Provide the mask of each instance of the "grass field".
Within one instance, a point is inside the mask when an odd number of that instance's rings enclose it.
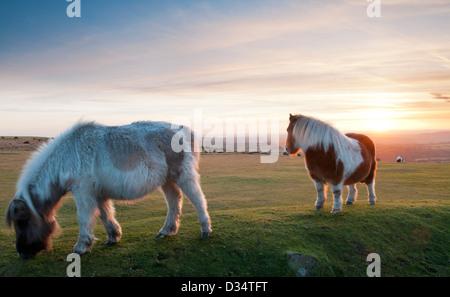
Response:
[[[81,256],[81,272],[83,276],[295,276],[286,263],[286,252],[291,251],[312,256],[319,261],[311,276],[366,276],[366,255],[373,252],[381,256],[381,276],[450,276],[450,236],[449,232],[450,212],[450,163],[380,163],[377,175],[377,206],[368,206],[366,188],[360,184],[358,201],[353,206],[345,206],[340,214],[330,215],[332,203],[330,197],[323,211],[314,211],[315,189],[307,174],[302,158],[281,156],[278,162],[271,164],[260,164],[258,155],[230,154],[202,154],[201,164],[202,186],[207,198],[214,231],[208,239],[200,240],[200,230],[195,211],[185,197],[181,226],[177,236],[159,239],[154,238],[164,222],[167,209],[162,194],[156,192],[133,204],[116,203],[117,217],[123,229],[122,241],[114,246],[102,246],[107,234],[98,219],[95,235],[98,239],[92,253]],[[45,252],[29,260],[19,258],[15,249],[15,233],[0,227],[0,276],[65,276],[68,264],[66,260],[77,240],[78,228],[74,199],[70,194],[65,197],[58,215],[61,232],[53,241],[53,250],[49,253]],[[4,221],[7,206],[15,193],[15,185],[22,166],[31,152],[2,150],[0,154],[0,221]]]

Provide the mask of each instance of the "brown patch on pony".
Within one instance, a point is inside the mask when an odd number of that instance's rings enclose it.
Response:
[[[352,133],[348,133],[346,136],[357,140],[361,149],[361,153],[363,161],[353,173],[353,174],[344,181],[344,185],[347,185],[357,183],[364,183],[368,184],[372,183],[375,177],[376,167],[376,160],[375,156],[376,152],[375,146],[371,139],[365,135],[361,134]]]
[[[145,151],[134,143],[133,140],[126,137],[122,137],[120,142],[116,141],[116,145],[113,147],[108,145],[107,148],[108,154],[111,161],[116,168],[123,171],[131,171],[138,167],[145,158]],[[107,137],[113,138],[112,133],[105,136],[109,140]],[[108,140],[108,144],[114,142]]]
[[[339,184],[343,178],[344,166],[341,160],[337,161],[337,157],[335,151],[334,146],[330,145],[327,151],[322,147],[311,147],[305,152],[305,161],[310,177],[316,181],[322,183],[328,182],[334,185]]]
[[[181,173],[181,169],[186,152],[182,151],[177,153],[172,150],[165,150],[164,153],[165,153],[166,161],[169,166],[168,177],[176,181],[180,175]]]
[[[144,163],[147,167],[152,168],[153,166],[153,160],[146,152],[139,139],[140,136],[135,133],[126,130],[121,127],[108,127],[108,133],[105,134],[104,138],[107,145],[106,148],[110,160],[114,167],[122,171],[132,171]],[[110,145],[114,143],[114,146]]]

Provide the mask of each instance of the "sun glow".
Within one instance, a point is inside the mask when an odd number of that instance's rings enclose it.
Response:
[[[391,129],[395,126],[393,120],[395,118],[395,114],[388,110],[382,109],[373,109],[362,112],[361,122],[362,120],[362,128],[373,131],[379,132],[383,132]]]
[[[373,131],[382,132],[386,131],[392,128],[393,126],[393,122],[387,119],[375,119],[373,120],[367,120],[365,123],[365,127]]]

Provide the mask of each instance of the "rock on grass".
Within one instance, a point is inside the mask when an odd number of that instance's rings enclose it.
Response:
[[[295,272],[297,276],[301,277],[305,277],[311,274],[311,272],[317,264],[318,262],[315,258],[311,256],[298,254],[294,252],[287,252],[286,259],[287,262],[290,268]]]

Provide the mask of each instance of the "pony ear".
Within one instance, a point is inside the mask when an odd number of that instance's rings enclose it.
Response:
[[[31,215],[30,209],[28,207],[25,201],[21,199],[14,199],[10,204],[7,213],[7,223],[10,227],[12,221],[22,220],[26,220],[30,219]]]

